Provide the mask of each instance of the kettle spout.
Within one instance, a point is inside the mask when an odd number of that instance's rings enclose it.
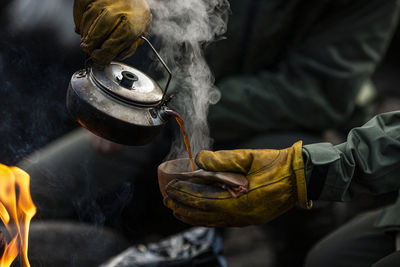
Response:
[[[167,107],[163,107],[159,112],[159,117],[165,121],[172,117],[179,118],[181,118],[180,117],[179,113]]]

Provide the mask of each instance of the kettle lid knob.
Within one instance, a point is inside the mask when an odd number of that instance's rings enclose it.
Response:
[[[129,71],[122,71],[121,73],[122,77],[123,78],[119,81],[121,86],[126,87],[124,88],[132,89],[134,82],[138,81],[138,76],[133,73]]]

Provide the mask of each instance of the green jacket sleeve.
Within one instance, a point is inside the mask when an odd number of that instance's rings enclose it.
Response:
[[[303,147],[306,160],[306,172],[308,183],[308,194],[311,199],[316,199],[332,201],[349,201],[354,196],[362,193],[379,194],[395,191],[400,188],[400,111],[381,114],[375,117],[361,127],[351,130],[345,143],[336,146],[326,143],[307,145]]]
[[[333,10],[329,13],[321,14],[321,18],[308,28],[301,38],[294,43],[288,43],[286,52],[274,69],[268,67],[263,71],[256,74],[240,75],[228,78],[217,84],[222,93],[221,101],[210,109],[209,119],[211,126],[212,136],[217,140],[232,140],[251,135],[276,130],[303,129],[317,131],[340,126],[347,121],[355,109],[357,97],[361,87],[369,82],[369,78],[385,51],[397,22],[399,6],[397,1],[366,1],[358,9],[344,10]]]

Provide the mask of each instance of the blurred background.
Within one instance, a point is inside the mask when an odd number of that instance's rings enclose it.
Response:
[[[79,126],[68,114],[65,104],[65,95],[71,75],[76,71],[84,67],[86,56],[79,48],[80,37],[75,33],[72,18],[72,0],[40,0],[40,4],[33,0],[20,0],[8,1],[2,0],[0,7],[0,35],[0,119],[0,162],[9,165],[15,164],[26,156],[75,128]],[[228,259],[229,266],[266,266],[273,261],[273,254],[270,250],[269,236],[256,227],[251,227],[240,229],[230,229],[225,232],[225,254]],[[400,29],[397,30],[386,55],[373,76],[373,80],[377,89],[378,95],[375,109],[375,113],[400,109],[400,91],[397,87],[400,82]],[[133,58],[129,59],[128,64],[145,69],[149,62],[145,53],[140,53],[140,49]],[[341,140],[332,135],[332,140]]]

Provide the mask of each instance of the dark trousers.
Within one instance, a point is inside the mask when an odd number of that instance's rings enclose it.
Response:
[[[380,267],[395,267],[400,266],[400,252],[395,252],[395,236],[389,233],[385,233],[384,229],[375,227],[374,224],[379,215],[382,210],[377,210],[359,215],[324,238],[314,246],[307,256],[305,267],[365,267],[369,266]]]

